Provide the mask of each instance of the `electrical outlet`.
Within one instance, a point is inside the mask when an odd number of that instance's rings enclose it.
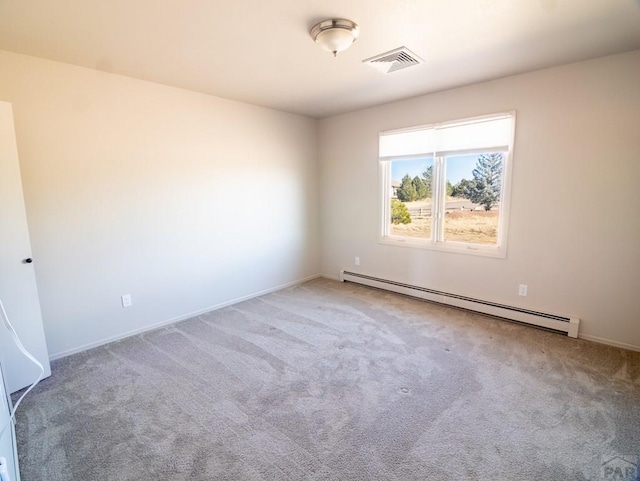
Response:
[[[520,283],[518,292],[519,296],[523,296],[526,297],[528,292],[528,286],[524,284],[521,284]]]
[[[132,305],[132,301],[131,296],[130,294],[126,294],[121,296],[122,307],[124,308],[129,307]]]
[[[355,266],[359,266],[360,264],[360,259],[359,257],[355,257]]]

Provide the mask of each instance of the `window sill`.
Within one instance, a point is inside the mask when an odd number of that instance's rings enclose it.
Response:
[[[394,246],[423,249],[449,253],[462,254],[502,259],[506,259],[506,247],[496,247],[453,242],[436,242],[407,237],[401,237],[381,236],[378,243]]]

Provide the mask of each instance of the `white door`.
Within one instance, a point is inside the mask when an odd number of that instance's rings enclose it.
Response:
[[[45,366],[45,377],[51,374],[43,327],[34,269],[35,258],[31,263],[31,250],[22,187],[11,103],[0,102],[0,299],[4,305],[7,315],[26,349]],[[38,377],[39,369],[22,354],[14,344],[8,331],[4,325],[0,325],[0,360],[9,392],[14,392],[32,383]]]

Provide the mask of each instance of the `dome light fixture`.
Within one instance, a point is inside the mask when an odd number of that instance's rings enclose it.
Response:
[[[336,57],[338,53],[344,51],[353,44],[358,37],[360,29],[356,23],[347,19],[329,19],[320,22],[313,26],[310,32],[312,39],[322,48],[332,53]]]

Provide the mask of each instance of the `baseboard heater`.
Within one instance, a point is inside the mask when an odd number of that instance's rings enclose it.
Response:
[[[482,313],[497,317],[533,325],[552,330],[567,333],[568,337],[578,338],[579,319],[525,309],[477,299],[389,280],[342,270],[340,277],[341,282],[351,282],[398,293],[422,299]]]

